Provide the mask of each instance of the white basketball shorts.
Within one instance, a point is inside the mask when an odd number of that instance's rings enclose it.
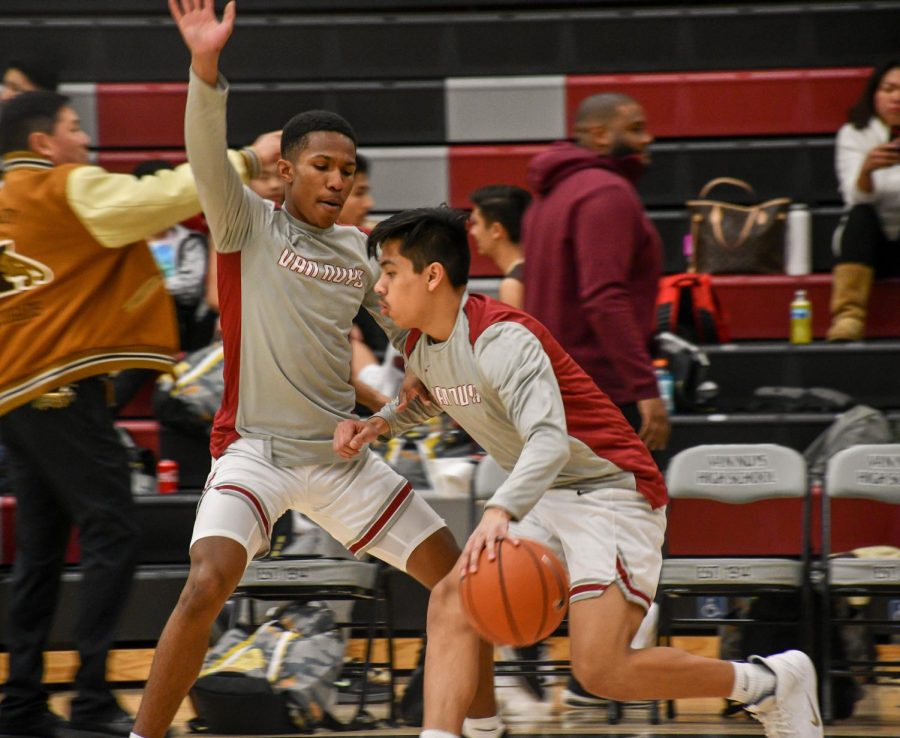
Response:
[[[367,450],[358,459],[342,463],[282,468],[274,465],[263,452],[264,442],[251,439],[237,439],[213,464],[198,508],[191,543],[209,536],[223,536],[241,543],[248,551],[248,560],[262,556],[268,551],[272,525],[289,509],[301,512],[322,527],[357,557],[368,553],[403,571],[409,555],[427,538],[446,524],[427,502],[414,493],[410,484],[375,454]]]
[[[654,598],[662,566],[662,547],[666,525],[665,507],[653,510],[646,499],[638,492],[620,489],[577,490],[573,489],[550,489],[522,520],[509,524],[512,535],[536,540],[547,545],[559,556],[568,569],[570,580],[570,602],[600,596],[614,582],[628,600],[648,609]]]

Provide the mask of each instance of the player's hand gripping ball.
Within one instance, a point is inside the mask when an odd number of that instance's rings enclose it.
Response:
[[[567,572],[555,554],[543,544],[527,539],[521,539],[518,547],[505,540],[499,542],[495,561],[488,561],[486,551],[482,549],[476,573],[467,573],[461,583],[461,594],[464,608],[473,627],[483,639],[498,645],[527,646],[542,640],[558,627],[564,616],[568,600],[569,582]]]

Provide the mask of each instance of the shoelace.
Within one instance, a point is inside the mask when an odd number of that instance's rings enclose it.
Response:
[[[768,712],[756,712],[750,711],[751,715],[762,724],[766,738],[788,738],[799,735],[791,721],[790,715],[780,708],[776,708]]]

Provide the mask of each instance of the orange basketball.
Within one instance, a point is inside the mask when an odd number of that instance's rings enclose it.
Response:
[[[472,625],[482,638],[498,645],[526,646],[544,639],[558,627],[566,611],[569,583],[567,572],[555,554],[543,544],[521,538],[518,547],[505,540],[499,542],[496,560],[488,561],[485,549],[481,552],[477,572],[466,574],[461,583],[461,594],[464,608]]]

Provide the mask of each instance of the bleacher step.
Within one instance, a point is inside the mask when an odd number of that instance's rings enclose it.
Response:
[[[895,368],[900,367],[900,341],[879,340],[847,344],[835,344],[817,341],[806,345],[795,345],[785,342],[750,342],[703,346],[710,361],[709,378],[718,383],[720,390],[718,410],[723,412],[746,411],[759,407],[753,400],[753,391],[762,386],[808,387],[825,387],[849,394],[856,402],[882,409],[900,409],[900,386]]]

